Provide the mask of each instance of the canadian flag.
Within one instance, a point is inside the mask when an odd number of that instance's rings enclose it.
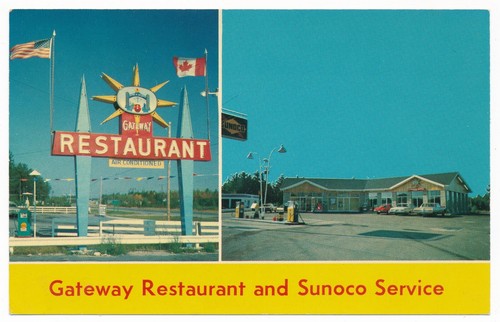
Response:
[[[176,69],[177,77],[194,76],[206,76],[206,58],[191,58],[173,57],[173,63]]]

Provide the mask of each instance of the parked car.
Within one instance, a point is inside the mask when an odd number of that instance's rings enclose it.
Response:
[[[371,209],[367,203],[364,203],[360,208],[360,212],[367,212],[371,210]]]
[[[283,205],[276,207],[276,212],[282,214],[284,213],[284,205]]]
[[[438,215],[438,214],[443,215],[446,213],[446,208],[437,203],[423,203],[421,206],[414,208],[413,213],[415,214],[422,215],[423,217],[427,216]]]
[[[12,217],[17,216],[20,210],[20,209],[17,205],[17,204],[13,202],[9,202],[9,217]]]
[[[374,208],[374,210],[377,214],[384,213],[389,213],[389,211],[391,208],[391,204],[385,204],[378,206]]]
[[[264,212],[264,213],[271,212],[276,212],[277,207],[273,204],[271,203],[267,203],[269,204],[264,204],[262,208],[263,208]]]
[[[390,211],[389,209],[389,214],[402,215],[407,215],[411,214],[414,208],[413,204],[402,203],[404,204],[399,204],[395,207],[391,207]]]

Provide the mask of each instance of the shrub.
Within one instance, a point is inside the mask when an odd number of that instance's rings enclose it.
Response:
[[[104,237],[101,244],[96,247],[96,250],[104,254],[111,255],[123,255],[127,253],[126,247],[117,240],[116,238],[112,237]]]

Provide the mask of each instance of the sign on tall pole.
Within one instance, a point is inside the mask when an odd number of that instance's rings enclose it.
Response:
[[[77,155],[75,157],[75,169],[76,189],[77,201],[76,199],[77,215],[77,232],[79,237],[87,236],[88,232],[88,211],[90,195],[91,169],[91,156]],[[82,80],[76,126],[76,132],[81,133],[90,133],[91,129],[90,124],[90,120],[85,80],[83,77]]]
[[[176,103],[157,98],[155,93],[169,81],[162,83],[151,88],[145,88],[140,85],[139,69],[137,64],[133,71],[132,86],[124,86],[109,76],[103,73],[102,78],[117,94],[91,97],[95,100],[113,105],[115,111],[105,119],[101,124],[119,117],[119,134],[90,133],[90,121],[85,83],[83,78],[78,112],[76,132],[55,131],[53,136],[52,155],[75,156],[75,175],[77,182],[77,208],[78,216],[77,220],[79,236],[86,236],[88,228],[88,204],[90,197],[90,185],[91,157],[107,157],[124,160],[128,163],[146,163],[152,166],[160,160],[177,160],[180,184],[182,235],[193,235],[193,182],[194,168],[193,161],[211,161],[210,141],[205,139],[194,139],[187,95],[187,89],[184,87],[181,93],[181,110],[179,116],[179,133],[178,138],[153,136],[153,121],[163,127],[170,127],[170,122],[166,122],[157,112],[157,108],[172,106]]]
[[[193,197],[194,199],[193,191],[194,187],[193,182],[194,168],[194,164],[192,160],[178,160],[177,162],[179,186],[179,191],[181,198],[180,206],[181,224],[182,235],[193,235]],[[181,104],[179,117],[178,136],[180,138],[189,139],[193,138],[193,133],[190,113],[187,90],[185,86],[181,93]]]

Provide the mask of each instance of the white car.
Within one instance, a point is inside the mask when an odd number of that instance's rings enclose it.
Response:
[[[277,207],[273,204],[271,203],[267,203],[269,204],[264,204],[263,207],[262,207],[265,213],[269,212],[274,213],[272,212],[276,212]]]
[[[412,213],[414,208],[413,204],[409,203],[411,204],[399,204],[396,206],[391,208],[388,213],[390,214],[399,215],[408,215]]]
[[[438,214],[445,215],[447,209],[443,207],[442,208],[440,204],[436,203],[423,203],[421,206],[417,207],[412,212],[418,215],[422,215],[423,217],[427,216],[438,215]]]

